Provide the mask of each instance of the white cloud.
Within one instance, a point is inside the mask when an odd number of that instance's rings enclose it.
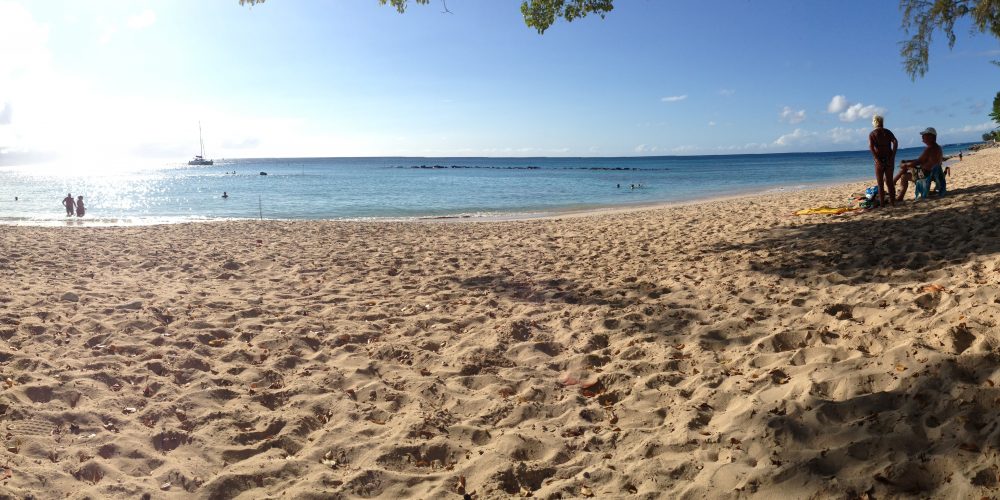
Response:
[[[958,128],[950,128],[945,132],[949,134],[970,133],[982,133],[997,128],[997,124],[993,122],[987,122],[979,124],[969,125]]]
[[[99,32],[98,43],[101,45],[109,45],[118,34],[122,28],[127,28],[133,30],[140,30],[145,29],[153,25],[156,21],[156,15],[154,11],[147,9],[141,13],[130,16],[122,22],[120,19],[109,19],[103,16],[96,17],[96,25]]]
[[[713,127],[717,125],[715,121],[709,121],[708,124],[709,127]]]
[[[884,115],[886,111],[884,108],[873,105],[866,105],[859,103],[851,105],[843,112],[838,115],[841,121],[848,122],[852,122],[861,119],[870,119],[874,114]]]
[[[726,97],[730,97],[734,95],[735,95],[736,91],[732,89],[721,89],[719,92],[720,95]]]
[[[117,32],[117,28],[113,27],[108,27],[103,30],[97,42],[101,45],[106,45],[110,43]]]
[[[468,148],[456,149],[434,148],[425,148],[418,151],[420,156],[475,156],[479,155],[494,156],[532,156],[536,155],[541,156],[558,156],[568,154],[572,150],[566,147],[558,148],[520,147],[516,148],[510,147],[504,147],[502,148],[486,148],[479,150]]]
[[[94,21],[96,30],[99,34],[97,42],[101,45],[106,45],[110,43],[118,31],[117,22],[108,19],[102,15],[98,15]]]
[[[885,108],[874,105],[867,105],[860,103],[852,103],[847,100],[846,96],[842,95],[835,95],[831,100],[827,107],[827,111],[832,114],[838,114],[840,120],[844,122],[852,122],[861,119],[869,119],[875,114],[883,115],[887,112]]]
[[[847,101],[846,96],[842,95],[835,95],[831,100],[826,110],[830,113],[839,113],[844,111],[848,105]]]
[[[752,142],[741,145],[720,146],[715,148],[716,152],[750,151],[764,151],[774,146],[773,144],[761,143],[754,143]]]
[[[870,132],[870,130],[866,128],[858,128],[836,127],[829,130],[828,135],[830,141],[836,144],[855,143],[862,143]]]
[[[127,26],[132,29],[143,29],[148,27],[155,23],[156,19],[156,15],[154,11],[147,9],[141,13],[130,17],[127,21]]]
[[[681,101],[686,100],[688,96],[685,94],[686,95],[670,96],[661,98],[661,101],[666,102],[677,102]]]
[[[652,153],[659,151],[661,149],[657,146],[651,146],[644,144],[640,144],[634,148],[634,152],[639,154]]]
[[[780,119],[791,124],[796,124],[800,123],[806,119],[806,113],[805,109],[796,111],[789,107],[785,106],[780,114]]]
[[[797,128],[791,133],[782,135],[772,143],[775,145],[780,146],[788,146],[802,143],[816,136],[817,134],[813,132],[806,131],[802,129]]]

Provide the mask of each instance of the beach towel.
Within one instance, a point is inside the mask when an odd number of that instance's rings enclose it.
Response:
[[[833,207],[823,206],[821,207],[809,208],[796,211],[793,215],[812,215],[816,214],[829,215],[833,215],[840,214],[856,210],[859,208],[845,207]]]

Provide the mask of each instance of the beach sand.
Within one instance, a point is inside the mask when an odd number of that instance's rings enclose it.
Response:
[[[924,496],[978,498],[999,495],[1000,332],[1000,149],[990,149],[953,164],[948,197],[888,209],[833,216],[791,216],[797,208],[843,204],[866,183],[682,206],[524,221],[440,223],[250,221],[115,228],[0,226],[0,430],[4,440],[0,493],[41,498],[328,498],[351,497],[473,498],[760,497]]]

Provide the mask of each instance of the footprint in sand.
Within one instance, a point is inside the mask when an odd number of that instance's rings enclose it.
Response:
[[[949,336],[951,337],[952,347],[955,354],[961,354],[969,348],[976,339],[976,336],[970,332],[968,328],[964,324],[951,328],[949,331]]]

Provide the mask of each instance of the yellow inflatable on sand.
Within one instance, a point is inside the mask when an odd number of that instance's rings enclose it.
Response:
[[[840,214],[851,211],[858,210],[858,208],[844,207],[833,207],[823,206],[820,207],[804,209],[794,212],[794,215],[811,215],[815,214],[832,215]]]

